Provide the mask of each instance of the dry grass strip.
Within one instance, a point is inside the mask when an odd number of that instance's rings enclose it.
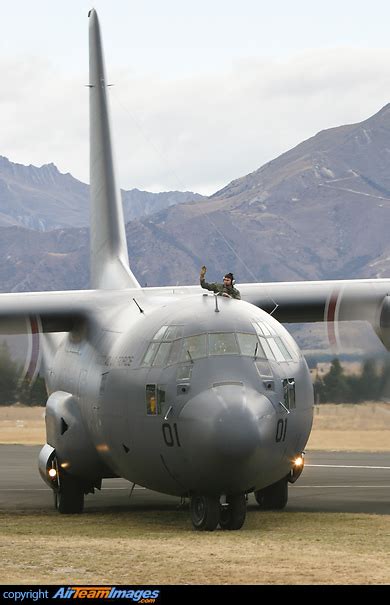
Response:
[[[118,513],[87,513],[83,515],[61,516],[54,512],[47,514],[1,514],[0,519],[0,583],[23,583],[34,584],[47,583],[174,584],[390,584],[390,516],[338,513],[249,512],[245,526],[241,531],[232,532],[219,530],[211,533],[198,533],[191,529],[188,511],[172,511],[150,512],[127,511]]]

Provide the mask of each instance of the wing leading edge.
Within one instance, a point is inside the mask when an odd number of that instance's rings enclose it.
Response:
[[[343,280],[308,282],[286,282],[263,284],[244,284],[239,286],[243,299],[269,312],[274,310],[273,315],[277,320],[286,323],[327,322],[330,326],[328,330],[331,344],[335,344],[335,332],[331,326],[341,321],[366,321],[370,323],[386,348],[390,350],[390,279],[367,279],[365,280]]]
[[[22,334],[28,332],[26,325],[32,319],[36,319],[39,324],[39,331],[45,333],[68,332],[75,330],[84,322],[93,319],[101,308],[106,308],[115,303],[115,295],[120,293],[95,290],[79,291],[39,292],[0,294],[0,334]]]

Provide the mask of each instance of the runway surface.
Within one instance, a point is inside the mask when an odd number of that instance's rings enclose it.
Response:
[[[286,510],[306,512],[341,512],[390,514],[390,453],[316,452],[307,452],[305,470],[297,483],[289,486],[289,501]],[[51,490],[44,484],[38,472],[37,461],[40,446],[0,445],[0,512],[28,512],[53,510],[53,498]],[[103,480],[103,489],[85,498],[85,510],[89,512],[120,509],[173,510],[180,504],[177,497],[167,496],[136,486],[129,500],[130,485],[126,480],[117,479]],[[248,511],[257,509],[253,495],[249,495]]]

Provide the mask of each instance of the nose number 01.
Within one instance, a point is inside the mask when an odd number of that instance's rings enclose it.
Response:
[[[163,437],[166,445],[169,447],[175,447],[173,446],[181,447],[180,439],[179,438],[177,425],[175,422],[173,425],[173,431],[170,424],[164,423],[162,426]]]
[[[287,427],[287,418],[283,419],[279,419],[277,423],[276,431],[275,440],[277,443],[286,441],[285,440]]]

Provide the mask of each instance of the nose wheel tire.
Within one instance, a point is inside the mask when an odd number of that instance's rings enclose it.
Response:
[[[264,510],[281,510],[286,506],[288,499],[288,482],[286,477],[279,481],[263,489],[255,491],[254,494],[259,507]]]
[[[245,494],[237,494],[233,495],[227,496],[226,500],[227,504],[221,505],[220,520],[220,527],[225,530],[238,530],[243,526],[246,516],[246,501]]]
[[[218,525],[220,518],[220,506],[218,497],[194,495],[191,499],[191,519],[194,528],[199,531],[214,531]]]

